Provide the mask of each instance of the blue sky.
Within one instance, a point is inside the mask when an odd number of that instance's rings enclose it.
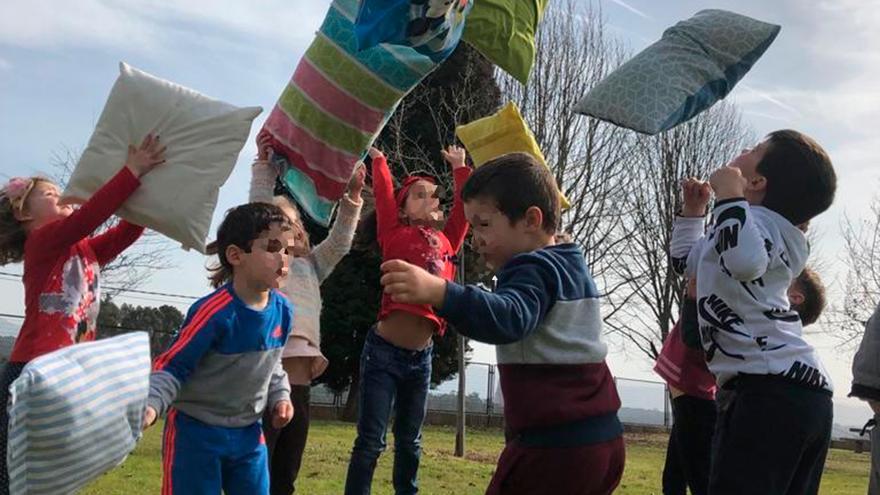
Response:
[[[257,129],[283,88],[326,11],[329,0],[247,2],[194,0],[172,3],[153,0],[79,0],[74,4],[53,0],[31,0],[27,2],[3,2],[0,10],[0,173],[20,176],[48,170],[51,158],[68,149],[81,152],[90,135],[117,74],[120,61],[237,105],[259,105],[266,109],[256,122]],[[864,215],[880,180],[880,169],[874,162],[880,143],[875,132],[880,105],[880,0],[699,1],[601,0],[609,31],[636,51],[657,39],[665,28],[705,8],[724,8],[782,25],[780,36],[729,98],[739,104],[747,121],[759,136],[778,128],[795,128],[813,136],[830,152],[839,173],[837,204],[810,227],[822,233],[817,251],[829,268],[823,274],[833,298],[840,298],[841,215]],[[820,335],[811,337],[835,380],[838,419],[855,424],[868,414],[866,407],[842,397],[849,388],[851,352],[839,349],[833,339]],[[175,269],[157,273],[144,289],[199,295],[206,291],[203,256],[179,251],[174,256]],[[249,140],[230,179],[222,189],[214,223],[227,208],[246,200],[250,161],[256,149]],[[616,375],[654,379],[648,362],[617,348],[608,358]],[[0,312],[21,313],[23,298],[20,283],[0,279]],[[489,346],[478,346],[474,359],[484,361],[495,359]],[[159,300],[122,298],[130,303],[151,304]],[[4,271],[20,272],[20,266],[7,266]]]

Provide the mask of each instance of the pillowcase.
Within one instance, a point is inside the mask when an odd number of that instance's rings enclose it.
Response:
[[[457,46],[463,32],[465,17],[473,5],[473,0],[361,0],[354,28],[358,50],[370,49],[380,43],[390,43],[408,46],[437,61],[445,60]]]
[[[520,82],[526,84],[535,59],[535,37],[538,25],[550,0],[478,0],[469,14],[462,38],[473,46],[491,61]]]
[[[74,345],[40,357],[30,362],[10,387],[8,446],[7,458],[11,494],[72,494],[106,471],[123,462],[139,440],[148,391],[151,367],[149,339],[146,332],[135,332],[99,341]]]
[[[238,156],[248,137],[253,119],[262,111],[259,107],[240,108],[207,97],[195,91],[138,70],[124,63],[120,63],[120,74],[113,87],[93,134],[68,183],[63,195],[65,202],[84,202],[122,167],[126,159],[128,144],[139,145],[148,132],[159,135],[162,143],[167,146],[166,162],[141,178],[142,184],[118,211],[118,215],[133,223],[150,228],[180,242],[185,249],[195,248],[203,253],[219,191],[231,173]]]
[[[672,128],[694,117],[727,95],[773,42],[780,30],[780,26],[766,23],[736,13],[720,10],[704,10],[666,30],[661,39],[648,47],[600,81],[573,109],[578,112],[647,134],[655,134]]]
[[[476,168],[495,158],[507,153],[520,152],[531,154],[540,163],[549,168],[532,132],[523,119],[517,106],[514,102],[510,102],[497,113],[457,127],[456,134],[470,154]],[[566,209],[570,207],[569,201],[560,190],[560,200],[562,208]]]
[[[437,67],[440,62],[408,46],[382,43],[366,50],[358,50],[354,25],[359,7],[357,0],[334,0],[315,39],[299,62],[291,79],[259,133],[268,135],[274,152],[273,159],[282,169],[281,182],[306,214],[323,226],[329,225],[336,202],[341,198],[355,166],[363,157],[401,100],[427,75]]]

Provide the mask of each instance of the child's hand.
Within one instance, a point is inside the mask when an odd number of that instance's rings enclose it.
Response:
[[[143,421],[142,430],[145,430],[154,424],[157,418],[157,414],[156,410],[149,406],[146,406]]]
[[[363,189],[366,175],[365,165],[359,161],[348,183],[348,190],[349,198],[356,203],[359,203],[361,199],[361,193]]]
[[[271,145],[272,139],[270,134],[263,132],[265,133],[260,133],[257,137],[257,141],[258,151],[257,160],[262,161],[267,161],[272,153]]]
[[[282,428],[290,422],[294,414],[294,407],[290,401],[285,400],[276,403],[273,411],[272,426],[276,429]]]
[[[682,181],[683,202],[682,215],[688,217],[702,217],[706,215],[706,210],[711,194],[711,188],[709,184],[692,177]]]
[[[155,167],[166,162],[164,154],[167,148],[159,143],[159,137],[148,134],[144,139],[139,148],[129,145],[127,158],[125,164],[134,175],[139,178],[150,171]]]
[[[380,150],[374,147],[370,147],[368,154],[369,155],[371,159],[381,158],[385,156]]]
[[[446,150],[441,150],[441,153],[444,159],[449,163],[453,170],[466,166],[465,158],[467,157],[464,148],[454,145],[449,145]]]
[[[710,183],[714,191],[717,200],[722,200],[734,198],[739,198],[744,196],[747,182],[739,168],[728,166],[722,166],[710,175]]]
[[[381,283],[384,288],[384,292],[389,294],[394,302],[414,304],[429,304],[439,308],[444,304],[446,288],[446,281],[439,277],[432,275],[423,269],[401,260],[390,260],[381,265],[382,272]]]

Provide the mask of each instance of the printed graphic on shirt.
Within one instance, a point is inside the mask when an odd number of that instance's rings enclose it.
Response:
[[[65,262],[60,275],[60,281],[56,280],[50,285],[58,288],[53,292],[47,291],[40,295],[40,311],[45,314],[66,316],[64,323],[72,341],[77,342],[95,340],[95,330],[99,307],[98,301],[100,296],[99,283],[99,268],[97,263],[86,264],[80,256],[73,256]]]
[[[718,342],[718,335],[722,332],[749,337],[748,333],[736,329],[735,326],[743,325],[744,321],[717,295],[712,294],[707,297],[701,298],[698,303],[698,309],[700,316],[708,325],[701,326],[701,332],[704,342],[708,342],[709,346],[706,350],[707,361],[711,362],[715,355],[716,351],[720,352],[729,357],[744,360],[744,355],[725,350]]]
[[[800,361],[795,361],[784,375],[785,378],[801,383],[810,387],[819,388],[826,388],[828,384],[828,380],[826,378],[818,368],[811,366]]]

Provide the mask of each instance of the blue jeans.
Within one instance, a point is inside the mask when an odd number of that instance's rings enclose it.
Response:
[[[374,328],[369,331],[363,349],[360,363],[359,410],[357,433],[348,470],[345,489],[345,495],[370,494],[373,475],[378,458],[386,445],[385,439],[389,418],[394,404],[395,419],[393,429],[395,451],[393,473],[393,485],[397,495],[418,494],[417,474],[421,452],[421,428],[426,412],[427,396],[431,373],[432,346],[420,351],[410,351],[393,345],[378,336]]]

